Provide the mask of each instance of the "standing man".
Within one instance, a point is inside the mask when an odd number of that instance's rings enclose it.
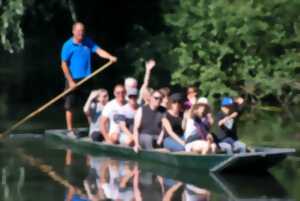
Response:
[[[102,58],[108,59],[113,62],[117,62],[117,58],[112,55],[101,48],[89,38],[85,36],[85,29],[84,25],[80,22],[73,23],[72,32],[73,36],[64,43],[61,54],[61,65],[64,75],[66,79],[66,88],[74,88],[77,82],[91,74],[91,57],[92,53],[95,53]],[[67,128],[69,132],[68,133],[70,137],[75,137],[73,130],[73,109],[76,97],[75,93],[73,92],[65,96],[65,112]]]

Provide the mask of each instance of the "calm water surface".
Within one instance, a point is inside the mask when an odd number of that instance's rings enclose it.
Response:
[[[217,175],[200,172],[193,172],[169,168],[149,163],[140,163],[107,157],[102,155],[86,155],[82,153],[75,153],[57,144],[52,143],[39,136],[18,135],[0,144],[1,191],[0,200],[7,201],[63,200],[71,200],[75,201],[86,200],[182,200],[191,201],[214,200],[300,200],[300,194],[298,188],[300,184],[300,161],[296,158],[289,159],[271,171],[269,175],[252,176],[230,175]]]

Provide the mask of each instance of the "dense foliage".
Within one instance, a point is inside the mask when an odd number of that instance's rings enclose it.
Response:
[[[227,94],[245,93],[259,99],[269,96],[274,96],[282,103],[288,103],[293,100],[300,100],[294,98],[299,88],[299,81],[300,59],[299,55],[300,33],[300,2],[297,0],[276,0],[272,1],[246,0],[218,0],[214,1],[204,0],[200,1],[194,0],[181,0],[174,12],[166,14],[165,18],[167,24],[171,27],[176,41],[175,46],[171,53],[175,55],[178,66],[176,70],[173,74],[173,83],[179,83],[185,85],[193,84],[199,81],[201,82],[201,89],[205,95],[222,94]]]
[[[169,80],[169,76],[161,80],[165,75],[172,74],[172,83],[184,86],[196,84],[200,88],[202,95],[207,96],[244,94],[253,99],[259,101],[267,99],[276,100],[282,105],[287,105],[294,102],[300,102],[299,92],[300,88],[300,81],[299,77],[300,67],[299,49],[300,39],[300,0],[275,0],[271,1],[251,0],[165,0],[161,2],[161,18],[165,25],[161,28],[161,22],[153,23],[153,32],[151,27],[147,27],[137,24],[131,33],[132,37],[128,39],[128,44],[123,50],[126,56],[124,65],[129,64],[135,67],[136,75],[143,75],[142,65],[145,59],[152,57],[157,58],[158,67],[153,77],[157,84],[162,80]],[[1,43],[5,49],[11,52],[24,47],[23,34],[20,24],[24,10],[47,20],[53,16],[55,8],[59,7],[68,10],[70,17],[76,20],[76,14],[72,0],[31,1],[27,0],[2,0],[0,10],[0,27]],[[77,11],[81,9],[77,4]]]
[[[0,43],[4,49],[12,53],[20,51],[24,48],[24,38],[23,29],[21,26],[25,12],[31,15],[38,15],[38,18],[42,19],[46,21],[50,21],[55,14],[55,9],[61,8],[66,10],[70,13],[70,17],[74,22],[77,18],[74,8],[73,0],[55,0],[47,1],[25,0],[0,0],[0,35],[1,39]]]
[[[300,101],[299,93],[300,87],[299,73],[300,69],[299,47],[300,43],[300,2],[296,0],[276,0],[272,1],[248,0],[179,0],[173,8],[167,10],[164,16],[167,32],[157,36],[148,37],[148,40],[140,45],[140,52],[147,54],[145,48],[151,48],[157,51],[156,55],[160,55],[164,64],[168,65],[172,73],[172,83],[184,86],[198,84],[203,96],[222,95],[226,94],[231,95],[244,94],[253,99],[258,101],[268,98],[276,99],[282,105]]]
[[[7,50],[12,53],[16,50],[22,49],[24,47],[23,32],[20,26],[24,11],[23,2],[23,0],[9,0],[7,1],[0,1],[0,34],[1,40],[0,44],[2,44],[5,50]]]

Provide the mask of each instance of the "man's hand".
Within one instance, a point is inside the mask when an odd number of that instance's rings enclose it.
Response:
[[[90,99],[92,100],[98,96],[99,94],[99,90],[93,90],[90,95]]]
[[[138,153],[141,148],[140,145],[136,144],[135,144],[133,148],[134,152]]]
[[[73,81],[75,80],[69,80],[68,82],[69,88],[74,88],[76,85],[77,84]]]
[[[147,61],[146,64],[146,69],[147,71],[151,71],[153,69],[156,64],[155,60],[151,59]]]
[[[117,57],[113,56],[112,55],[109,59],[110,61],[114,63],[117,62]]]

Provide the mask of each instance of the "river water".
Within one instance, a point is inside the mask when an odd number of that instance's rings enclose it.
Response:
[[[0,200],[7,201],[38,200],[42,201],[65,200],[162,200],[184,200],[188,201],[215,200],[300,200],[300,194],[298,188],[300,184],[300,160],[295,157],[289,158],[266,174],[257,176],[243,175],[218,175],[205,172],[194,172],[169,168],[155,164],[144,162],[136,162],[113,158],[103,155],[87,155],[78,151],[74,152],[60,145],[47,140],[42,135],[22,134],[20,135],[12,135],[8,140],[0,142],[0,174],[1,178],[0,195]]]

